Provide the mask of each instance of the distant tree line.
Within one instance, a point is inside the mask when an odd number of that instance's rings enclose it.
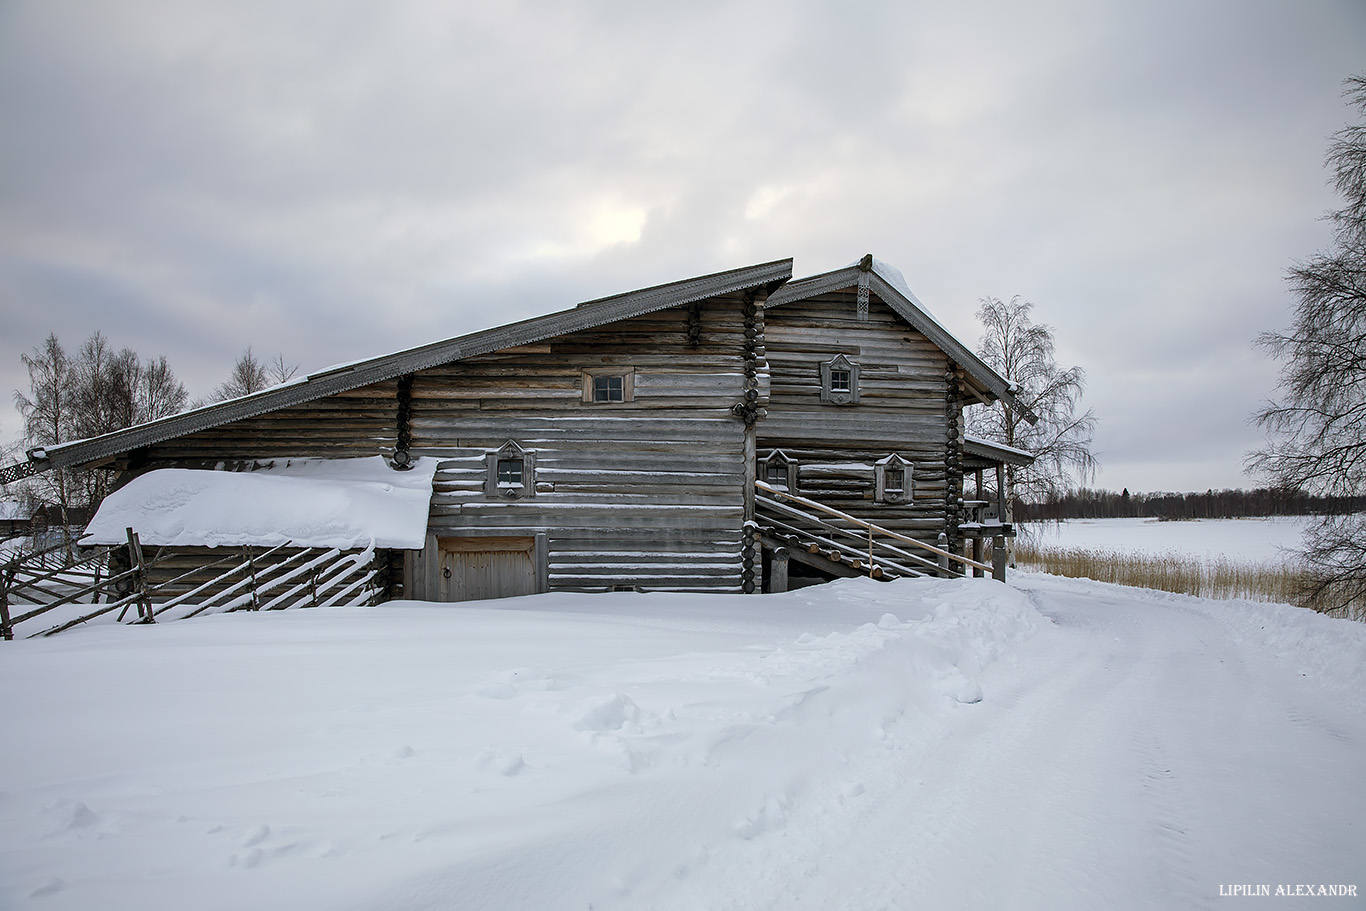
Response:
[[[1181,493],[1170,492],[1130,493],[1127,488],[1122,491],[1082,488],[1047,496],[1040,502],[1017,502],[1015,508],[1016,520],[1022,522],[1072,519],[1145,517],[1171,520],[1184,519],[1259,517],[1306,515],[1345,515],[1366,511],[1366,496],[1317,495],[1305,492],[1264,487],[1249,490],[1229,489]]]

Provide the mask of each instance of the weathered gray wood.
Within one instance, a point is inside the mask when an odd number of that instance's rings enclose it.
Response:
[[[86,464],[234,422],[382,382],[434,366],[525,345],[540,343],[555,337],[609,325],[670,308],[678,308],[717,296],[726,299],[776,287],[791,276],[791,259],[661,285],[583,304],[577,308],[504,326],[317,373],[299,382],[92,439],[50,448],[44,461],[47,467]]]
[[[779,546],[772,549],[771,554],[769,588],[770,593],[782,593],[788,591],[789,579],[789,548]]]
[[[545,334],[490,333],[475,347],[427,346],[423,362],[403,360],[412,388],[404,397],[408,452],[442,460],[433,484],[426,549],[380,560],[397,568],[404,597],[433,598],[523,586],[529,572],[536,589],[633,587],[733,591],[756,583],[756,546],[743,524],[754,517],[756,460],[780,447],[795,460],[796,489],[895,534],[929,543],[945,534],[959,547],[957,504],[962,495],[961,402],[977,388],[944,353],[942,341],[928,336],[870,286],[865,313],[854,290],[832,287],[808,301],[789,295],[781,307],[766,308],[762,297],[734,290],[693,298],[684,305],[653,305],[596,316],[538,323]],[[148,445],[137,469],[217,460],[390,455],[398,443],[397,378],[385,376],[300,401]],[[524,539],[532,544],[458,569],[471,585],[445,580],[459,551],[442,550],[437,542],[485,535]],[[820,365],[841,353],[858,365],[858,404],[821,403]],[[512,491],[489,482],[489,455],[512,441],[525,453],[526,486]],[[895,453],[910,465],[909,494],[894,503],[879,502],[872,465]],[[617,403],[584,402],[584,376],[600,369],[632,377],[632,395]],[[488,542],[464,553],[497,554]]]

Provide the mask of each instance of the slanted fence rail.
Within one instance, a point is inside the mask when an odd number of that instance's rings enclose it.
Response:
[[[992,566],[868,522],[814,500],[793,494],[762,481],[756,481],[756,519],[766,537],[824,556],[829,561],[879,579],[927,575],[950,576],[975,571],[1003,578],[1004,565]]]
[[[146,623],[245,610],[279,610],[295,607],[350,606],[376,603],[381,597],[381,567],[372,548],[358,552],[329,548],[296,548],[287,543],[271,548],[247,548],[231,550],[159,548],[145,554],[136,533],[129,528],[127,545],[71,550],[60,545],[32,553],[11,555],[0,564],[0,639],[13,640],[17,631],[25,638],[53,635],[118,611],[116,622],[123,622],[135,608],[131,623]],[[61,617],[54,625],[34,627],[32,622],[45,615]]]

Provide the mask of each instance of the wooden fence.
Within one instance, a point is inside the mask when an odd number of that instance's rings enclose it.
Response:
[[[72,550],[63,544],[25,554],[13,554],[0,564],[0,638],[13,640],[17,626],[64,607],[78,613],[51,626],[23,632],[23,638],[47,637],[117,611],[120,623],[133,611],[132,624],[243,610],[279,610],[292,607],[351,606],[375,603],[381,596],[380,565],[372,548],[359,552],[322,548],[293,548],[287,543],[270,549],[246,548],[212,558],[223,551],[160,548],[147,557],[135,532],[129,528],[127,545]]]

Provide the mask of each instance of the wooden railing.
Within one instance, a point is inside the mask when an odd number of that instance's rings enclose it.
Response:
[[[50,559],[61,546],[34,553],[13,555],[0,564],[0,639],[13,640],[16,626],[65,606],[80,605],[94,608],[50,627],[24,633],[26,638],[53,635],[118,610],[120,623],[133,607],[138,608],[134,623],[151,623],[168,619],[185,619],[206,613],[284,609],[290,607],[345,606],[374,603],[378,571],[372,549],[350,554],[334,548],[302,548],[288,554],[289,543],[265,550],[243,549],[206,563],[199,557],[163,547],[151,559],[144,557],[137,535],[129,528],[127,546],[100,547],[79,553],[53,567]],[[154,567],[173,568],[178,558],[191,561],[189,570],[153,584],[150,571]],[[111,557],[121,558],[128,568],[105,572],[105,567],[115,565]]]
[[[767,523],[799,539],[804,539],[822,548],[827,557],[840,562],[847,558],[853,568],[878,578],[888,575],[957,575],[950,567],[955,564],[963,568],[958,571],[980,570],[1001,579],[1001,569],[874,524],[819,502],[779,489],[761,480],[756,480],[756,507],[761,524]]]

